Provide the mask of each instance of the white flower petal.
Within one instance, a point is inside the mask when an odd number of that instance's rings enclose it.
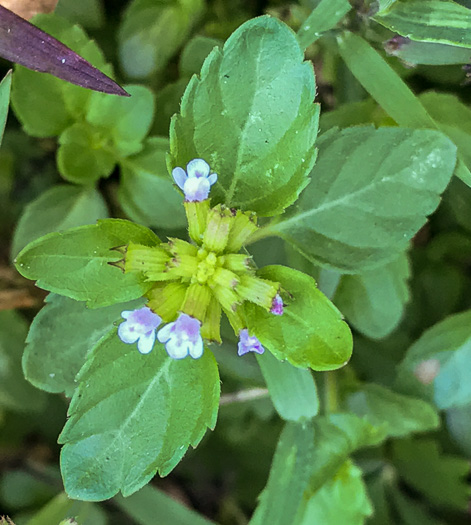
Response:
[[[136,342],[140,338],[140,334],[134,330],[132,326],[130,326],[128,320],[119,325],[118,330],[118,335],[121,340],[122,341],[127,344],[131,344]]]
[[[180,359],[185,358],[188,354],[188,350],[187,345],[185,342],[182,344],[178,344],[176,338],[172,338],[166,343],[165,347],[167,352],[170,357],[176,359]]]
[[[121,317],[125,319],[129,319],[127,318],[134,312],[132,311],[122,311],[121,313]]]
[[[188,177],[192,178],[193,177],[202,177],[207,178],[210,172],[210,168],[208,164],[202,159],[194,159],[188,163],[187,168]]]
[[[199,336],[198,340],[192,345],[190,346],[189,350],[189,354],[190,354],[192,358],[197,359],[201,357],[203,355],[204,349],[203,341],[201,336]]]
[[[212,185],[217,181],[217,177],[218,178],[216,173],[212,173],[207,179],[210,185]]]
[[[190,202],[194,202],[195,201],[199,202],[204,200],[208,198],[210,186],[206,178],[189,178],[185,184],[184,191],[186,200]]]
[[[162,328],[161,328],[157,334],[158,341],[165,344],[170,338],[172,333],[172,329],[175,324],[175,322],[173,322],[166,325]]]
[[[172,175],[175,182],[178,186],[179,188],[183,190],[185,182],[187,179],[187,175],[185,171],[180,167],[179,167],[172,169]]]
[[[152,349],[154,345],[156,336],[155,334],[155,330],[153,330],[148,333],[140,336],[137,346],[140,353],[143,354],[148,354]]]

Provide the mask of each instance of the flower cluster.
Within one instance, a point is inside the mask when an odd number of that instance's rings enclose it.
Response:
[[[195,159],[188,164],[186,173],[182,168],[174,168],[173,173],[174,180],[185,196],[185,208],[191,242],[171,238],[155,248],[132,243],[127,246],[121,266],[125,272],[140,272],[146,280],[154,284],[146,295],[148,301],[147,306],[134,312],[123,312],[122,316],[127,320],[119,326],[118,335],[124,343],[138,342],[138,348],[141,353],[148,353],[154,344],[157,329],[162,322],[166,324],[157,332],[157,339],[164,345],[171,358],[180,359],[189,355],[196,359],[203,355],[203,338],[210,342],[221,342],[220,329],[221,314],[225,314],[239,339],[238,354],[242,355],[248,352],[264,353],[264,349],[259,340],[248,332],[244,303],[251,302],[276,315],[283,315],[283,302],[281,298],[279,284],[258,278],[250,256],[240,251],[249,238],[257,229],[254,213],[231,209],[221,205],[211,208],[208,197],[210,188],[217,180],[217,175],[211,172],[207,163],[201,159]]]

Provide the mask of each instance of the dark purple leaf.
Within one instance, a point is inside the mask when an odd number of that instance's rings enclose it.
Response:
[[[6,59],[38,72],[45,72],[72,83],[96,91],[123,96],[129,96],[129,94],[115,82],[69,48],[51,36],[9,10],[0,5],[0,56]]]

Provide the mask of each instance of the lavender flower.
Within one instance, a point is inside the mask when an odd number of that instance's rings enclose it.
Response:
[[[272,314],[280,316],[283,315],[283,302],[281,296],[277,293],[273,300],[271,309],[270,311]]]
[[[196,319],[186,314],[181,314],[176,321],[168,324],[159,331],[157,335],[158,340],[165,345],[166,350],[169,356],[175,359],[182,359],[189,355],[195,359],[200,358],[203,354],[204,349],[203,342],[200,332],[200,322]]]
[[[215,173],[210,174],[210,166],[202,159],[194,159],[188,163],[186,172],[180,166],[172,170],[172,175],[176,183],[184,193],[186,201],[193,202],[199,202],[207,199],[209,194],[210,188],[217,180],[217,174]]]
[[[137,340],[137,346],[140,353],[145,354],[149,353],[152,349],[155,341],[156,336],[155,331],[162,321],[160,317],[147,307],[143,307],[132,311],[124,311],[120,314],[126,321],[120,324],[118,330],[118,336],[125,344],[134,344]]]
[[[265,350],[256,336],[249,336],[248,329],[242,329],[239,334],[238,355],[241,356],[249,352],[255,352],[259,354],[263,354]]]

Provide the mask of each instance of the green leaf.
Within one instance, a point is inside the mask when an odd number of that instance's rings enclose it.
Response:
[[[167,62],[186,40],[193,26],[200,16],[204,7],[204,0],[162,0],[158,2],[154,0],[134,0],[129,6],[124,15],[123,21],[118,34],[119,46],[119,53],[122,66],[127,75],[134,78],[140,78],[147,77],[163,69]]]
[[[346,0],[321,0],[301,26],[297,33],[298,41],[300,46],[305,49],[319,39],[324,32],[328,31],[334,28],[351,9],[350,3]]]
[[[151,137],[145,142],[143,150],[134,156],[121,160],[121,179],[118,196],[122,208],[131,219],[147,226],[169,229],[176,229],[185,227],[187,223],[183,205],[183,199],[180,193],[176,191],[167,171],[166,162],[166,153],[168,149],[168,138]]]
[[[59,0],[59,1],[54,11],[57,15],[61,16],[90,29],[99,29],[104,23],[104,9],[102,4],[102,0],[83,0],[79,3],[74,0]]]
[[[440,322],[425,332],[408,350],[404,359],[399,368],[397,381],[402,390],[433,402],[439,409],[445,409],[467,405],[471,403],[471,383],[468,379],[468,372],[471,366],[471,333],[469,329],[471,322],[471,309],[462,313],[453,315]],[[430,362],[434,365],[435,373],[426,381],[419,381],[421,367]]]
[[[394,486],[390,489],[389,499],[394,505],[394,509],[399,521],[399,525],[446,525],[446,523],[433,515],[430,511],[428,506],[421,502],[415,497],[410,497],[405,493],[401,491],[398,487]],[[384,525],[382,522],[380,525]]]
[[[216,361],[208,350],[200,359],[174,360],[167,356],[162,344],[157,344],[149,355],[142,355],[134,348],[121,342],[115,329],[95,347],[78,377],[79,384],[69,407],[69,418],[59,439],[64,445],[61,457],[61,467],[66,491],[72,498],[86,500],[103,500],[111,497],[121,490],[124,496],[132,494],[149,481],[158,470],[161,475],[167,475],[182,458],[189,445],[197,446],[208,427],[213,428],[216,420],[220,389]]]
[[[471,10],[452,1],[434,0],[397,0],[389,10],[373,17],[378,22],[389,29],[413,40],[449,44],[465,47],[471,47]]]
[[[372,515],[373,509],[367,494],[366,488],[362,478],[362,470],[354,465],[351,460],[347,460],[340,468],[332,479],[326,482],[307,502],[305,511],[294,521],[295,525],[310,525],[314,524],[331,525],[337,525],[344,523],[350,525],[363,525],[366,517]]]
[[[470,473],[469,460],[456,456],[446,455],[441,452],[436,441],[429,439],[393,441],[393,462],[401,477],[410,485],[425,496],[435,505],[452,507],[466,511],[471,493],[471,489],[465,479]]]
[[[397,38],[393,39],[385,43],[385,49],[388,54],[397,57],[404,62],[404,66],[427,65],[444,65],[465,64],[470,61],[470,54],[469,49],[450,45],[427,42],[417,42],[412,40],[406,39],[402,41]]]
[[[141,297],[150,288],[140,273],[130,273],[124,274],[122,270],[110,264],[122,260],[122,254],[112,249],[126,245],[131,241],[149,246],[158,245],[159,239],[153,232],[142,226],[121,219],[107,219],[99,221],[96,225],[74,228],[62,233],[52,233],[34,241],[21,251],[15,262],[17,269],[23,276],[37,281],[37,286],[46,290],[78,300],[87,301],[88,306],[95,308],[127,301]]]
[[[43,408],[44,396],[29,384],[24,378],[21,366],[21,357],[28,328],[26,322],[19,314],[12,310],[4,310],[0,312],[0,408],[4,408],[16,411],[33,411]]]
[[[59,142],[60,145],[57,154],[57,163],[58,169],[62,176],[68,181],[80,184],[89,184],[96,181],[101,177],[107,177],[112,173],[117,161],[116,153],[100,146],[102,139],[100,132],[89,125],[84,123],[76,123],[69,127],[60,135]]]
[[[458,445],[460,451],[467,457],[471,457],[471,404],[469,404],[464,406],[451,408],[446,411],[446,421],[447,429],[454,442]]]
[[[200,35],[195,35],[186,45],[182,51],[179,62],[179,66],[180,76],[189,78],[195,74],[199,74],[205,59],[215,47],[221,48],[223,44],[221,40]]]
[[[456,147],[446,136],[434,130],[414,130],[399,128],[376,128],[364,126],[330,131],[324,135],[319,142],[320,151],[318,160],[311,174],[312,181],[300,197],[296,211],[291,216],[268,227],[267,232],[279,235],[312,261],[347,272],[355,273],[383,264],[397,257],[398,252],[404,251],[411,239],[438,205],[440,193],[444,190],[452,175],[456,161]]]
[[[158,110],[159,118],[155,119],[152,127],[151,134],[162,136],[167,136],[169,133],[170,122],[173,115],[179,112],[180,108],[180,103],[188,83],[188,78],[181,78],[175,82],[167,84],[166,86],[157,93],[155,103]]]
[[[317,133],[319,106],[313,103],[315,92],[315,82],[312,64],[303,61],[303,53],[290,29],[280,21],[270,17],[260,17],[247,22],[237,29],[225,43],[223,50],[214,49],[203,65],[200,79],[193,77],[186,90],[181,104],[181,114],[173,118],[170,133],[171,143],[170,166],[184,166],[193,158],[204,158],[218,175],[218,182],[212,190],[212,198],[231,206],[252,210],[261,215],[274,215],[294,202],[308,181],[307,177],[315,161],[316,151],[313,146]]]
[[[333,300],[340,310],[354,327],[367,337],[379,339],[386,337],[397,327],[403,315],[405,305],[409,299],[409,289],[407,283],[410,276],[409,262],[406,254],[402,254],[400,257],[390,263],[360,274],[343,276],[337,289]]]
[[[315,280],[301,272],[282,266],[267,266],[257,273],[259,277],[281,283],[282,288],[286,293],[286,306],[282,316],[276,316],[249,302],[247,308],[247,317],[249,324],[249,332],[255,334],[262,344],[280,360],[285,359],[295,366],[303,368],[309,367],[315,370],[331,370],[341,367],[349,360],[352,350],[352,336],[348,325],[343,322],[340,312],[317,288]]]
[[[23,368],[25,376],[34,386],[43,390],[54,393],[64,392],[66,396],[71,397],[77,385],[75,378],[85,361],[86,356],[90,349],[96,345],[100,339],[114,329],[117,322],[122,321],[120,314],[124,310],[131,310],[142,306],[142,300],[92,310],[86,307],[85,303],[76,301],[58,295],[52,294],[47,297],[45,306],[36,316],[32,323],[26,340],[27,344],[23,356]],[[73,331],[66,330],[68,326],[73,326]]]
[[[10,98],[11,82],[12,76],[10,71],[5,76],[0,83],[0,146],[2,141],[4,131],[7,119]]]
[[[439,426],[440,420],[437,412],[431,405],[423,400],[399,394],[382,386],[373,383],[362,385],[352,393],[345,398],[345,408],[359,417],[363,417],[373,425],[386,427],[387,434],[392,437],[404,437],[412,433],[433,430]]]
[[[153,486],[149,485],[144,487],[136,493],[131,496],[124,498],[118,495],[114,498],[113,502],[128,515],[139,525],[173,525],[210,525],[214,523],[191,510],[186,506],[160,490],[157,489]]]
[[[419,100],[406,84],[377,51],[372,48],[368,43],[359,36],[349,32],[344,32],[338,39],[339,51],[348,68],[368,93],[377,101],[390,117],[396,121],[399,126],[437,129],[438,127]],[[465,165],[460,154],[456,167],[455,174],[471,187],[471,173]]]
[[[84,117],[87,103],[91,94],[90,90],[71,84],[52,76],[32,71],[20,66],[15,66],[15,71],[12,89],[12,100],[13,108],[25,131],[32,136],[41,137],[47,137],[59,135],[76,120]],[[87,60],[93,65],[107,74],[112,73],[106,65],[103,55],[96,43],[89,39],[82,29],[72,23],[56,15],[38,15],[33,19],[36,25],[56,38]]]
[[[100,193],[96,189],[88,187],[86,188],[68,185],[57,185],[46,191],[25,207],[22,215],[19,220],[14,234],[11,251],[12,257],[16,256],[28,243],[48,233],[61,231],[70,228],[94,223],[99,219],[106,218],[108,214],[106,204]]]
[[[310,474],[312,457],[314,450],[314,431],[312,423],[299,424],[293,423],[287,423],[281,433],[271,467],[267,484],[260,496],[257,508],[251,520],[249,525],[283,525],[292,523],[299,507],[303,504],[303,496],[307,488]]]
[[[318,414],[319,407],[319,403],[315,381],[310,371],[296,368],[288,363],[282,363],[268,352],[260,356],[257,355],[257,360],[261,369],[273,403],[280,417],[288,421],[300,422],[311,419]]]

